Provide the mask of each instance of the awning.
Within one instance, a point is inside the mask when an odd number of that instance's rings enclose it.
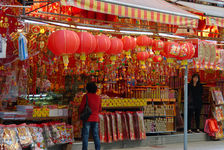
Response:
[[[207,25],[216,26],[224,27],[224,8],[213,6],[206,5],[193,3],[182,1],[178,1],[177,3],[184,6],[200,11],[205,13],[204,14],[206,18],[206,23]]]
[[[61,4],[64,5],[68,6],[72,6],[87,10],[104,13],[106,14],[110,14],[122,17],[126,17],[135,19],[146,20],[159,23],[176,25],[180,26],[197,27],[199,17],[184,10],[178,7],[163,0],[61,0]]]

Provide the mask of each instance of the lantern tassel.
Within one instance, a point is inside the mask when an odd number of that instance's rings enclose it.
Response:
[[[64,68],[67,69],[68,68],[69,60],[67,55],[64,55],[63,58]]]

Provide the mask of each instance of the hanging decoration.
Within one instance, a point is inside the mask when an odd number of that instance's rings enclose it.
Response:
[[[77,52],[75,52],[81,54],[80,56],[80,60],[84,63],[86,60],[86,56],[91,53],[96,49],[97,43],[96,38],[91,33],[87,32],[78,32],[78,35],[80,39],[80,46]]]
[[[134,38],[130,36],[125,36],[122,40],[124,48],[122,49],[124,49],[124,53],[125,53],[127,58],[131,58],[131,50],[133,50],[136,46],[136,42]]]
[[[165,43],[164,48],[164,53],[167,55],[164,57],[167,57],[167,62],[170,63],[168,64],[173,63],[175,57],[176,58],[179,56],[180,52],[180,47],[178,43],[169,41]]]
[[[109,50],[108,49],[107,54],[111,55],[110,60],[111,60],[113,65],[114,65],[117,58],[117,55],[121,53],[123,49],[123,44],[122,40],[121,40],[117,38],[111,38],[111,46]]]
[[[156,55],[153,57],[153,61],[157,63],[161,62],[163,59],[164,58],[160,55]]]
[[[22,60],[26,60],[28,57],[27,40],[26,38],[21,32],[18,40],[19,57],[19,59]]]
[[[103,57],[104,53],[108,51],[111,46],[111,43],[110,38],[103,34],[99,35],[97,35],[95,36],[97,45],[96,44],[96,49],[94,51],[96,54],[99,60],[99,62],[103,63],[101,62],[103,62]]]
[[[140,63],[142,66],[142,68],[146,68],[145,63],[145,62],[149,57],[149,53],[147,52],[138,52],[137,54],[137,58],[140,62]]]
[[[140,35],[142,36],[138,36],[136,42],[139,47],[140,47],[140,51],[145,51],[147,47],[148,47],[150,43],[149,44],[150,40],[149,37],[145,35]]]
[[[164,46],[164,42],[161,40],[154,40],[153,42],[152,49],[155,54],[155,55],[159,55],[162,50],[163,50]]]
[[[80,41],[79,37],[75,32],[67,30],[60,30],[53,32],[48,39],[48,47],[55,55],[59,56],[63,56],[63,60],[65,69],[67,69],[68,64],[69,62],[68,55],[73,54],[77,51],[80,45]]]

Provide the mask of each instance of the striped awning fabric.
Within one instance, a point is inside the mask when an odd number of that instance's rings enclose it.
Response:
[[[134,19],[146,20],[165,24],[169,24],[188,27],[194,28],[197,27],[199,17],[181,9],[173,5],[162,0],[143,0],[139,1],[135,0],[119,0],[119,3],[115,0],[108,1],[100,0],[102,1],[96,0],[61,0],[61,5],[72,6],[91,11],[99,12],[107,14],[110,14],[122,17],[126,17]],[[150,8],[148,7],[152,5],[157,6],[161,6],[161,8]],[[154,4],[158,2],[158,5]],[[168,7],[171,10],[167,10]],[[126,5],[126,4],[130,4],[131,5]],[[124,2],[126,3],[122,3],[122,1]]]
[[[224,27],[224,18],[212,17],[208,17],[207,15],[206,20],[206,24],[211,26],[215,26]]]

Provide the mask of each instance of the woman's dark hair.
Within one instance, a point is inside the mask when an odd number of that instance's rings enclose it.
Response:
[[[96,82],[91,82],[87,83],[86,89],[88,92],[89,93],[96,93],[97,89],[97,87],[95,83]]]
[[[199,74],[196,74],[196,73],[192,75],[192,78],[190,83],[193,84],[193,79],[194,77],[198,77],[198,80],[197,85],[198,85],[202,84],[200,82],[200,78]]]

